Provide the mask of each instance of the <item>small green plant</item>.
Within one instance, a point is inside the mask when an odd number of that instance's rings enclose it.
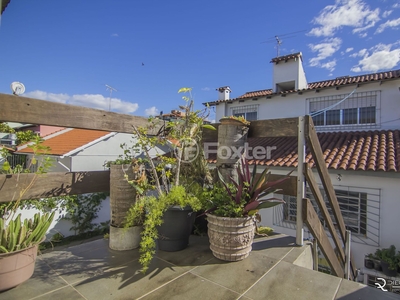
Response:
[[[8,225],[6,225],[4,219],[0,218],[0,253],[7,253],[25,249],[38,244],[42,242],[49,227],[53,220],[55,213],[48,213],[41,216],[39,213],[35,214],[33,219],[26,219],[21,222],[21,213],[16,218],[9,221]]]
[[[125,227],[130,227],[141,222],[143,220],[143,230],[140,245],[140,256],[139,261],[142,265],[142,272],[146,273],[155,253],[156,245],[156,241],[158,238],[158,228],[163,222],[163,216],[168,207],[175,205],[182,207],[190,206],[194,211],[198,211],[202,209],[202,203],[200,199],[188,191],[182,186],[173,186],[168,194],[159,195],[158,198],[154,196],[143,197],[129,210],[126,218]],[[143,210],[145,210],[145,218],[143,219]]]
[[[56,243],[61,242],[64,238],[64,236],[60,233],[58,232],[52,236],[50,240],[52,242]]]
[[[256,235],[263,236],[268,236],[272,234],[274,230],[272,228],[264,226],[258,226],[260,227],[256,227]]]
[[[388,265],[389,270],[397,270],[399,262],[398,260],[398,256],[396,254],[396,247],[393,245],[392,245],[388,248],[383,248],[381,251],[381,261],[386,262],[389,266]]]
[[[257,174],[257,167],[255,164],[251,173],[248,161],[243,155],[237,169],[238,179],[238,183],[232,178],[230,178],[230,182],[226,182],[220,172],[218,172],[220,180],[228,196],[218,194],[222,193],[217,188],[215,192],[211,190],[211,194],[217,193],[218,197],[214,203],[215,206],[207,210],[208,213],[212,213],[218,216],[227,217],[242,217],[257,214],[258,210],[275,206],[286,202],[281,199],[275,198],[263,199],[267,195],[281,190],[277,188],[277,186],[288,179],[291,172],[281,179],[274,181],[268,181],[270,173],[268,169],[265,169],[261,174]]]
[[[135,202],[130,208],[127,214],[125,221],[125,227],[139,226],[143,226],[146,216],[146,209],[148,205],[148,198],[144,197],[140,197],[142,198],[138,198]]]
[[[242,115],[240,116],[226,116],[221,118],[221,120],[228,119],[235,120],[240,122],[244,124],[245,125],[250,125],[250,121],[247,121]]]

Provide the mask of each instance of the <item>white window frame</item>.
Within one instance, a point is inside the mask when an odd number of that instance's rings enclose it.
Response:
[[[311,115],[316,112],[320,111],[322,113],[312,118],[314,119],[322,116],[323,120],[323,124],[318,124],[318,122],[314,121],[317,130],[328,130],[336,128],[344,129],[349,128],[368,128],[376,128],[380,126],[380,105],[381,93],[378,89],[374,91],[362,92],[355,93],[348,97],[348,94],[334,95],[306,99],[308,115],[309,113]],[[375,122],[365,123],[360,123],[362,108],[366,108],[369,107],[375,107]],[[357,109],[357,123],[349,124],[344,124],[345,114],[345,109]],[[327,124],[327,117],[328,111],[339,111],[339,124]],[[325,111],[323,110],[331,106],[330,110]],[[335,102],[339,105],[331,107]],[[340,101],[345,98],[347,99],[340,103]]]
[[[251,121],[258,120],[259,118],[258,109],[259,105],[248,105],[244,106],[239,106],[231,107],[231,115],[234,116],[243,116],[246,120]],[[246,115],[250,113],[256,113],[256,119],[248,118],[248,115]]]

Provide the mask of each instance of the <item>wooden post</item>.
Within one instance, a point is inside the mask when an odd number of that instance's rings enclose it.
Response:
[[[324,158],[321,146],[319,142],[317,134],[315,130],[314,124],[311,116],[307,115],[305,118],[305,128],[307,144],[311,152],[316,165],[317,170],[321,179],[321,182],[323,186],[325,191],[334,216],[339,230],[339,234],[344,242],[346,238],[346,230],[343,218],[336,196],[329,174]],[[355,277],[357,273],[356,267],[354,263],[354,260],[351,256],[351,266],[353,277]]]
[[[351,231],[347,230],[346,231],[345,251],[345,258],[346,256],[345,263],[345,279],[349,280],[351,277],[350,259],[351,247]]]
[[[332,271],[337,277],[344,278],[344,274],[343,267],[340,263],[331,244],[323,226],[309,199],[305,198],[303,201],[303,215],[304,221],[312,234],[318,241],[321,250],[330,266]]]
[[[343,250],[343,244],[340,239],[338,235],[335,227],[333,223],[325,202],[317,184],[311,169],[306,162],[304,165],[304,172],[309,186],[314,196],[316,202],[325,221],[326,221],[328,229],[331,235],[335,245],[339,252],[339,255],[341,263],[343,266],[345,262],[345,254]]]
[[[304,179],[303,166],[305,159],[305,146],[304,123],[304,116],[300,116],[298,122],[298,155],[297,178],[297,203],[296,226],[296,244],[302,247],[303,243],[304,231],[303,227],[302,204],[302,200],[305,196],[305,183]]]
[[[318,243],[317,239],[314,238],[313,241],[313,246],[312,244],[313,252],[313,261],[314,261],[313,265],[313,269],[316,271],[318,271],[318,263],[319,265],[318,260],[319,256],[318,255]]]

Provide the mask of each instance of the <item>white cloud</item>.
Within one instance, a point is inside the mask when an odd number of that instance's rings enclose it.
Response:
[[[346,53],[350,52],[354,50],[354,48],[350,47],[349,49],[348,47],[345,51]]]
[[[400,3],[396,3],[391,7],[394,8],[400,8]]]
[[[330,71],[333,71],[335,68],[336,64],[336,60],[332,60],[332,61],[327,62],[320,65],[321,68],[324,68]]]
[[[147,109],[145,109],[145,115],[148,116],[155,116],[159,114],[159,110],[154,106],[152,107],[151,107]]]
[[[356,72],[377,72],[381,70],[385,70],[392,69],[397,66],[400,62],[400,47],[392,50],[393,46],[398,46],[400,41],[393,44],[379,44],[375,46],[368,50],[364,49],[357,53],[363,58],[357,64],[351,68],[351,71]]]
[[[333,36],[335,32],[344,26],[354,27],[353,33],[359,33],[368,29],[369,28],[374,26],[379,19],[379,8],[371,10],[367,4],[361,0],[336,0],[334,5],[329,5],[324,8],[317,17],[316,17],[311,21],[318,26],[314,27],[308,34],[319,37],[322,36],[326,37]]]
[[[339,50],[342,42],[341,38],[329,38],[322,41],[322,43],[316,44],[308,44],[312,52],[317,52],[317,56],[312,58],[309,60],[310,66],[317,67],[325,68],[331,71],[333,71],[336,64],[336,59],[329,62],[322,63],[322,61],[330,57]]]
[[[368,50],[366,49],[362,49],[357,52],[350,55],[350,57],[362,57],[366,55]]]
[[[375,32],[375,34],[381,33],[382,32],[387,28],[395,28],[399,26],[400,26],[400,18],[396,19],[390,20],[380,25]]]
[[[110,37],[116,37],[120,36],[116,33],[114,33],[110,35],[112,36]]]
[[[57,94],[45,92],[43,91],[36,90],[34,91],[25,93],[23,96],[26,97],[44,100],[61,103],[67,103],[67,102],[70,97],[66,94]]]
[[[200,89],[203,91],[208,91],[212,90],[208,87],[205,87]]]
[[[387,18],[393,11],[394,10],[388,10],[390,11],[385,11],[382,13],[382,17],[384,18]]]
[[[70,96],[67,94],[57,94],[45,92],[45,91],[36,90],[31,92],[26,93],[22,96],[33,98],[74,105],[94,108],[98,109],[109,110],[109,106],[111,106],[111,110],[117,112],[128,113],[132,113],[136,111],[139,107],[137,103],[133,103],[116,98],[111,98],[111,104],[109,98],[99,94],[78,94]]]

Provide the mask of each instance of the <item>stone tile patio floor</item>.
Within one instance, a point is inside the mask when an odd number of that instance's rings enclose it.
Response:
[[[86,299],[90,300],[113,299],[222,299],[308,299],[400,299],[398,295],[393,294],[308,269],[294,264],[301,256],[310,251],[309,245],[298,247],[294,245],[295,238],[283,235],[278,235],[267,238],[256,239],[253,250],[248,258],[239,262],[224,262],[214,258],[210,250],[207,237],[191,236],[189,248],[178,252],[168,252],[158,251],[147,274],[140,273],[139,250],[115,251],[108,248],[108,240],[100,239],[72,246],[51,250],[39,256],[33,277],[16,288],[0,293],[0,300],[49,299]]]

